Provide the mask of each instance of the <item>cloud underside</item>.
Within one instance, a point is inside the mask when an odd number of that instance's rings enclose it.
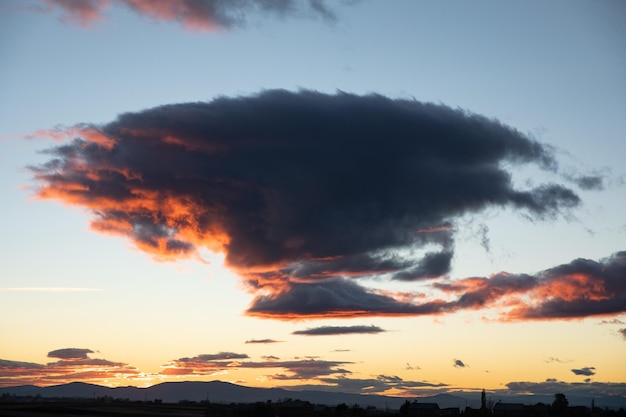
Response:
[[[199,256],[204,249],[225,253],[226,264],[239,274],[255,296],[247,314],[286,320],[304,318],[447,314],[462,309],[507,307],[503,319],[573,318],[625,311],[623,277],[625,253],[621,252],[599,262],[581,259],[532,275],[501,273],[489,278],[448,279],[454,257],[455,222],[459,217],[491,208],[507,207],[534,219],[548,219],[579,205],[580,199],[572,189],[550,181],[527,189],[516,188],[507,167],[532,164],[549,174],[558,168],[550,149],[495,120],[444,106],[372,95],[326,94],[310,91],[269,90],[256,95],[170,105],[122,115],[106,125],[84,125],[39,132],[33,136],[73,139],[46,152],[51,160],[32,169],[39,198],[55,199],[91,210],[93,230],[127,237],[139,248],[164,261]],[[441,296],[425,299],[365,288],[358,278],[422,283]]]
[[[306,1],[292,0],[269,1],[261,0],[234,0],[230,1],[214,0],[187,0],[165,1],[141,0],[41,0],[41,11],[51,11],[60,10],[62,14],[60,18],[63,22],[76,24],[86,27],[105,19],[107,9],[112,6],[121,6],[134,13],[154,20],[180,24],[187,29],[201,31],[212,31],[244,25],[249,15],[273,15],[281,17],[294,16],[316,17],[331,21],[336,19],[334,12],[323,0],[310,0]]]

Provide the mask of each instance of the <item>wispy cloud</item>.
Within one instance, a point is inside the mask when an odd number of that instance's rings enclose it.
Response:
[[[597,323],[601,325],[610,324],[615,324],[619,325],[626,324],[626,322],[623,321],[619,319],[615,318],[616,319],[607,320],[603,320],[599,323]]]
[[[297,335],[317,336],[318,335],[332,335],[355,334],[372,334],[385,332],[385,330],[377,326],[372,325],[368,326],[360,325],[354,326],[324,326],[302,330],[298,330],[291,333]]]
[[[154,20],[178,24],[189,30],[204,31],[214,31],[244,25],[249,17],[253,15],[260,15],[317,17],[331,21],[336,20],[335,12],[322,0],[310,0],[306,1],[288,0],[274,1],[252,0],[232,1],[210,0],[187,0],[165,1],[141,0],[41,0],[39,10],[45,12],[52,12],[57,10],[61,12],[60,21],[87,27],[106,19],[106,12],[109,7],[121,6],[134,13]]]

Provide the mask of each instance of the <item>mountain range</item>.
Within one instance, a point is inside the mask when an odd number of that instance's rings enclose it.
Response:
[[[114,388],[80,382],[76,382],[60,385],[42,387],[30,385],[0,388],[0,395],[31,396],[40,396],[44,398],[97,398],[110,397],[116,399],[127,399],[131,401],[151,401],[158,399],[168,403],[173,403],[185,400],[194,401],[209,401],[219,403],[248,403],[297,399],[317,404],[335,405],[343,403],[350,405],[357,404],[362,407],[373,406],[380,409],[398,409],[406,400],[422,402],[437,403],[440,408],[457,407],[462,409],[466,407],[478,408],[480,404],[480,393],[458,392],[454,394],[439,394],[434,396],[413,398],[308,390],[298,391],[279,388],[260,388],[248,387],[220,381],[202,382],[165,382],[145,388],[130,386]],[[520,396],[488,394],[488,400],[495,402],[499,401],[532,404],[540,402],[549,404],[554,400],[554,395],[530,395]],[[593,397],[596,406],[618,409],[626,406],[626,397]],[[568,397],[570,405],[591,405],[592,397]]]

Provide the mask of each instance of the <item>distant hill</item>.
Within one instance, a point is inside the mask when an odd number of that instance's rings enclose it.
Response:
[[[217,403],[245,403],[270,401],[275,402],[288,399],[298,399],[316,404],[336,405],[343,403],[350,405],[357,404],[362,407],[373,406],[380,409],[398,409],[408,398],[377,395],[367,395],[311,390],[296,391],[277,388],[253,388],[220,381],[196,382],[167,382],[144,388],[130,386],[112,388],[79,382],[53,386],[41,387],[30,385],[0,388],[0,395],[5,394],[20,396],[40,396],[46,398],[95,398],[108,396],[113,398],[128,399],[132,401],[152,401],[159,398],[164,402],[175,403],[182,400],[197,401],[208,400]],[[442,408],[455,407],[463,409],[467,406],[477,409],[480,405],[480,393],[457,392],[453,394],[439,394],[434,396],[415,398],[420,402],[435,402]],[[533,396],[493,395],[487,394],[490,401],[515,402],[529,404],[543,403],[550,404],[554,395]],[[626,397],[594,397],[596,406],[618,409],[626,406]],[[570,405],[590,405],[592,397],[568,397]]]
[[[321,391],[312,390],[294,391],[277,388],[260,388],[246,387],[230,383],[218,381],[206,382],[188,382],[165,382],[146,388],[140,388],[131,386],[110,388],[98,385],[77,382],[47,387],[23,386],[0,388],[0,395],[5,393],[12,395],[70,398],[95,398],[108,396],[114,398],[128,399],[132,401],[151,401],[155,399],[160,399],[165,402],[177,402],[183,400],[197,401],[208,400],[212,402],[227,403],[246,403],[270,400],[274,402],[287,399],[298,399],[316,404],[336,405],[343,403],[350,405],[357,404],[363,407],[372,406],[382,409],[386,408],[397,409],[407,400],[406,398],[377,395],[367,395]],[[463,406],[465,400],[449,395],[440,395],[419,400],[426,402],[433,402],[439,400],[440,406],[445,407],[444,402],[450,406]]]

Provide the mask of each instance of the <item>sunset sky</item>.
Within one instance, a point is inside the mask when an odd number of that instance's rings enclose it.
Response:
[[[166,381],[227,381],[247,386],[314,388],[346,392],[415,396],[462,390],[626,396],[626,168],[626,48],[626,3],[619,1],[448,2],[403,0],[162,1],[132,0],[9,0],[0,2],[0,188],[2,192],[0,287],[0,386],[31,384],[43,386],[78,381],[114,386],[147,386]]]

